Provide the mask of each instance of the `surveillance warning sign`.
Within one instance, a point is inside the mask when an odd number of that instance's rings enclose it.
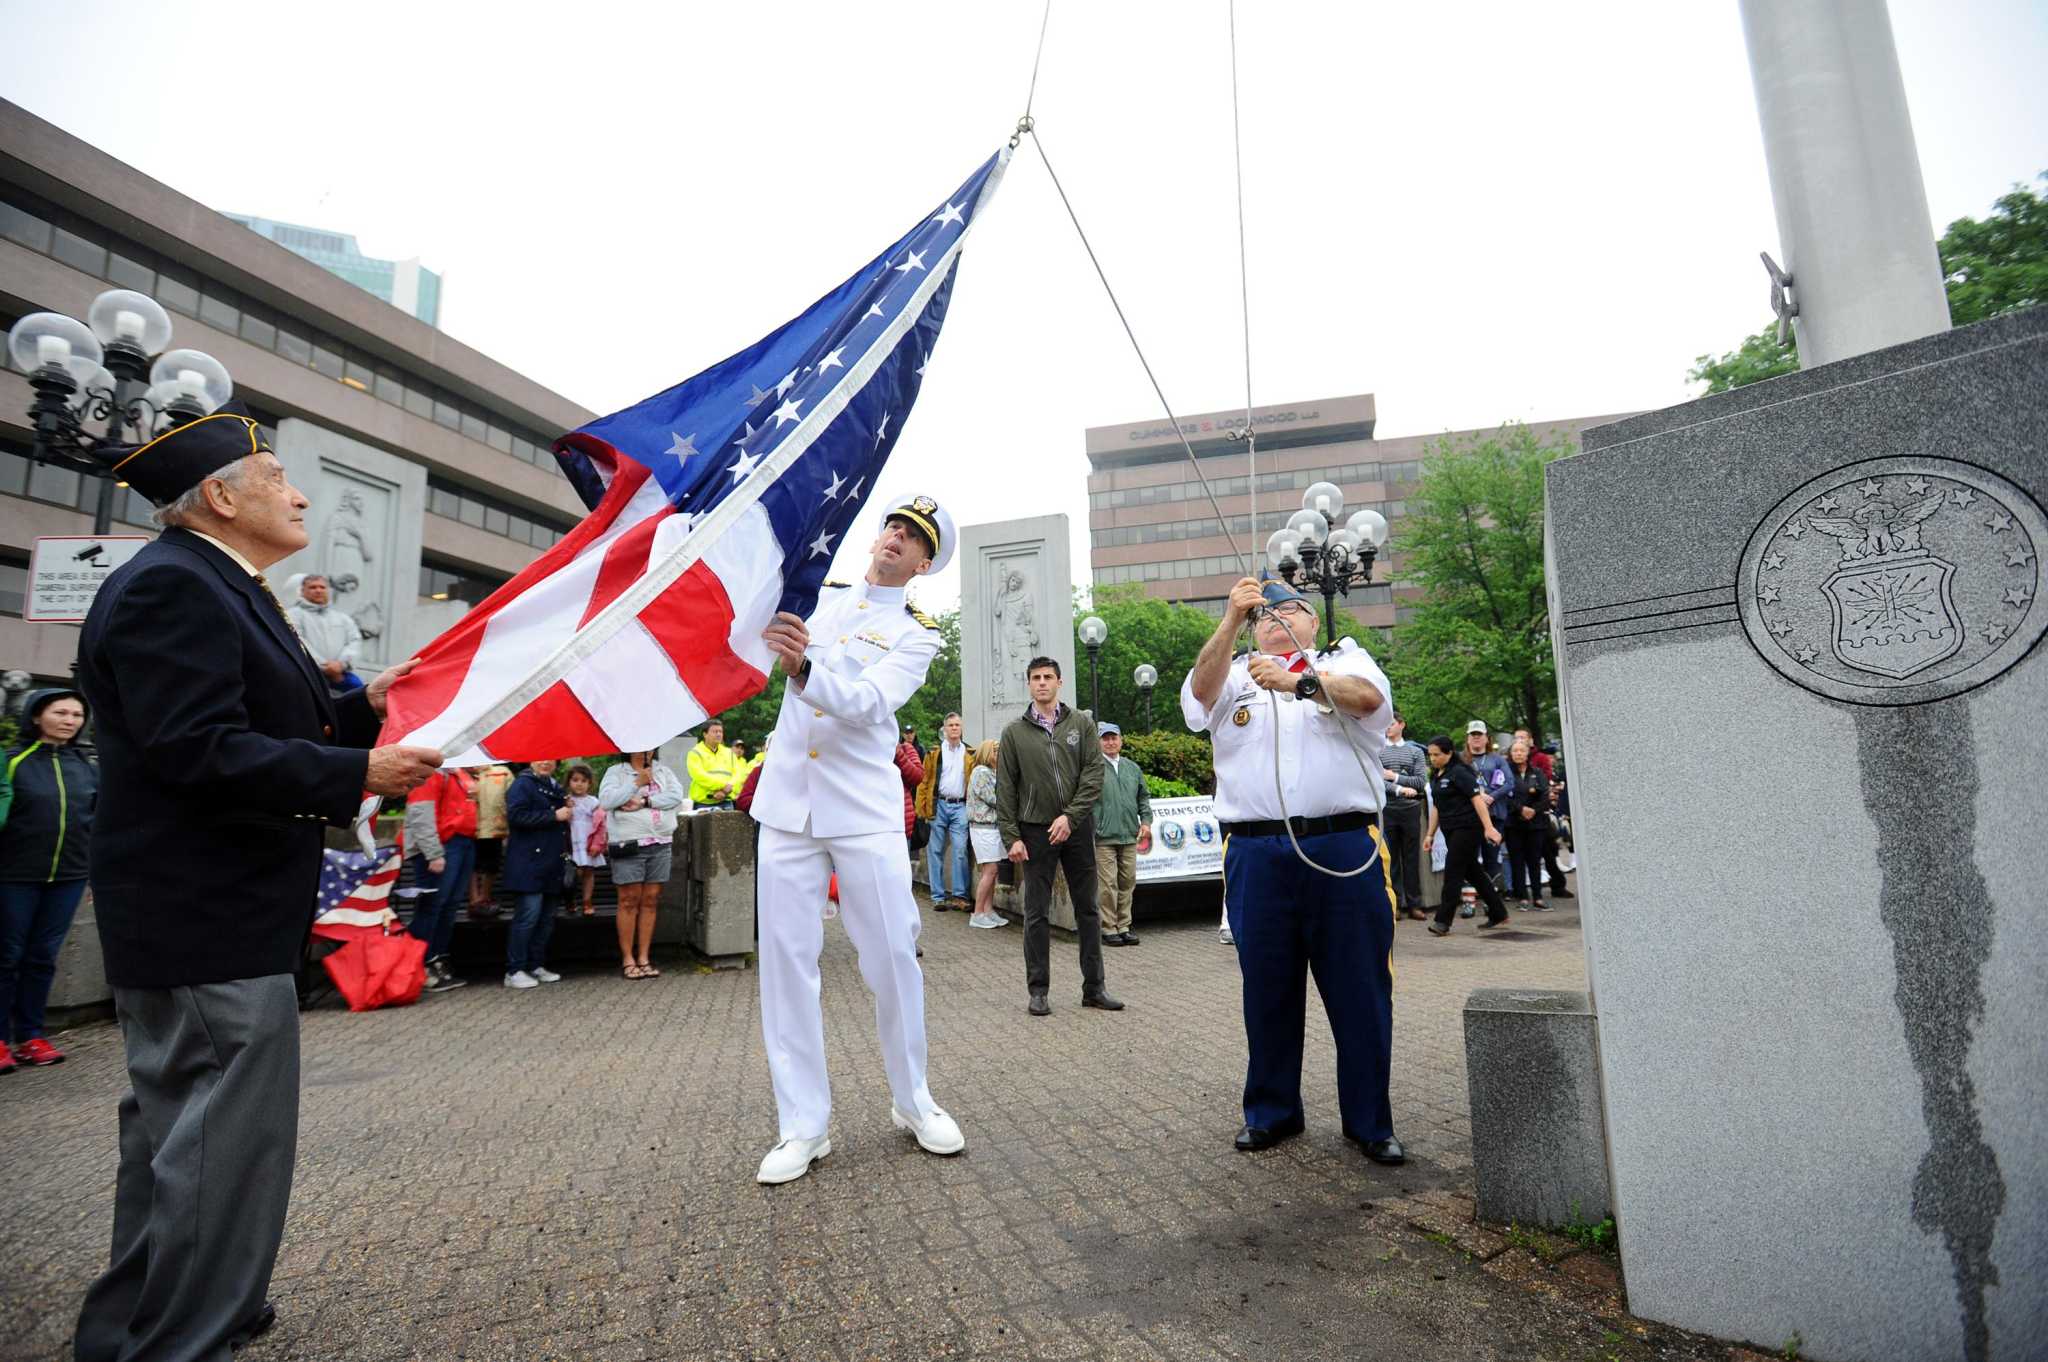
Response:
[[[46,536],[36,538],[32,547],[29,588],[23,618],[33,622],[83,622],[106,575],[129,560],[151,539],[145,535],[105,535],[101,536]]]

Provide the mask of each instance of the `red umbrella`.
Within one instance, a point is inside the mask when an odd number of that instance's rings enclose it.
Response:
[[[400,852],[394,848],[379,862],[375,856],[327,850],[321,892],[321,909],[312,928],[312,935],[343,944],[321,960],[335,986],[354,1012],[392,1005],[407,1005],[417,1001],[425,982],[424,957],[428,944],[401,929],[387,902],[399,876]]]

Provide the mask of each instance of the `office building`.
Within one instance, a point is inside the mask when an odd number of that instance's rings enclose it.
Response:
[[[1251,556],[1254,573],[1263,565],[1266,539],[1301,507],[1304,490],[1317,481],[1333,482],[1345,495],[1345,515],[1367,506],[1387,517],[1393,543],[1410,494],[1420,481],[1425,452],[1442,434],[1377,439],[1375,396],[1364,394],[1253,408],[1257,489],[1245,440],[1232,437],[1246,425],[1243,408],[1181,418],[1181,430],[1199,463],[1199,479],[1172,424],[1163,419],[1087,429],[1091,580],[1099,587],[1141,582],[1148,595],[1193,605],[1219,616],[1231,586],[1244,572],[1207,493],[1213,493],[1239,549]],[[1369,627],[1388,627],[1405,617],[1404,603],[1420,593],[1401,579],[1399,554],[1382,548],[1371,581],[1338,603]],[[1532,424],[1545,441],[1560,433],[1576,445],[1577,431],[1619,418],[1606,415]],[[1448,432],[1454,439],[1490,431]]]
[[[424,269],[417,258],[401,261],[384,260],[362,254],[353,235],[230,213],[223,215],[432,326],[438,326],[443,277],[436,272]]]
[[[0,331],[31,311],[50,310],[82,318],[95,295],[114,286],[150,294],[168,310],[175,329],[171,345],[203,350],[227,366],[240,400],[276,431],[278,454],[313,504],[306,515],[314,543],[272,572],[319,571],[356,580],[335,602],[375,634],[366,650],[370,666],[403,658],[574,527],[583,511],[548,448],[557,435],[593,420],[593,414],[298,254],[152,179],[14,105],[0,100]],[[23,373],[0,370],[0,668],[64,677],[75,654],[77,627],[21,619],[30,548],[37,536],[89,534],[100,480],[29,461],[31,389]],[[115,533],[152,533],[145,499],[126,489],[115,498]]]

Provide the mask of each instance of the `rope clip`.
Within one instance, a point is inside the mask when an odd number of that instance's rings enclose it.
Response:
[[[1014,132],[1008,142],[1009,147],[1014,150],[1019,147],[1022,137],[1034,130],[1035,122],[1031,114],[1027,113],[1019,118]]]

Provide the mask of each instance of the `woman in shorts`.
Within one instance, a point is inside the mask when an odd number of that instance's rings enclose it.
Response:
[[[674,811],[684,803],[686,787],[671,768],[656,760],[652,752],[639,752],[607,770],[600,787],[599,803],[606,813],[607,858],[618,896],[617,930],[624,978],[634,980],[660,977],[649,958],[659,895],[671,872],[673,836],[678,823]]]
[[[995,912],[993,904],[998,868],[1005,856],[997,826],[997,769],[1000,744],[995,740],[986,740],[976,749],[974,766],[967,785],[967,806],[970,846],[977,868],[974,909],[968,925],[978,928],[995,928],[1007,925],[1007,919]]]

